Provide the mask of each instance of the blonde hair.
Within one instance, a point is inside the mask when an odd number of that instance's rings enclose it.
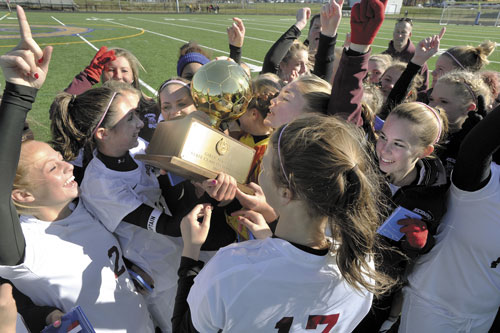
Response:
[[[405,102],[412,102],[416,100],[417,98],[417,89],[421,87],[424,81],[423,76],[419,74],[415,75],[415,76],[410,84],[407,89],[407,95],[405,99]],[[400,61],[398,60],[393,60],[390,66],[389,66],[381,77],[381,81],[382,80],[385,73],[391,69],[396,69],[401,72],[401,74],[405,71],[408,64]]]
[[[489,105],[491,101],[491,91],[483,79],[480,74],[462,70],[458,71],[452,71],[445,74],[439,78],[437,82],[446,84],[452,87],[456,95],[464,104],[474,102],[477,107],[478,102],[477,99],[479,95],[482,95],[484,99],[485,105]]]
[[[412,102],[410,103],[404,103],[400,104],[389,113],[389,117],[395,116],[401,119],[405,119],[418,126],[417,127],[414,134],[418,137],[419,142],[422,147],[433,146],[444,139],[448,130],[448,120],[445,111],[439,107],[433,108],[425,104],[418,102]]]
[[[278,95],[282,87],[278,76],[274,74],[270,73],[265,73],[267,74],[262,74],[252,79],[251,82],[252,90],[253,94],[248,106],[248,110],[255,108],[260,114],[264,119],[269,111],[270,102],[273,98]]]
[[[329,83],[315,75],[311,74],[307,74],[299,77],[293,81],[296,85],[298,89],[305,101],[303,112],[306,113],[319,113],[326,114],[331,92],[331,86]]]
[[[275,184],[280,187],[287,187],[291,192],[294,200],[303,201],[310,216],[318,218],[327,217],[336,246],[329,249],[335,253],[338,266],[343,277],[353,288],[360,290],[364,288],[373,293],[379,294],[388,290],[393,282],[390,278],[373,268],[369,258],[374,256],[377,244],[376,230],[381,220],[382,195],[380,191],[381,179],[369,154],[363,132],[351,124],[332,116],[312,115],[308,117],[299,118],[275,131],[271,138],[273,153],[272,165]]]
[[[372,61],[376,63],[380,66],[380,70],[382,73],[391,65],[393,61],[392,57],[388,54],[375,54],[371,56],[370,55],[369,61]]]
[[[285,56],[282,60],[282,62],[287,63],[293,58],[295,58],[299,52],[304,51],[308,52],[308,47],[302,42],[298,40],[295,40],[290,47],[286,55]]]
[[[495,49],[496,43],[489,41],[485,41],[476,47],[472,46],[456,46],[449,49],[442,54],[446,56],[451,59],[455,67],[465,70],[474,71],[472,72],[478,71],[489,63],[488,57]]]

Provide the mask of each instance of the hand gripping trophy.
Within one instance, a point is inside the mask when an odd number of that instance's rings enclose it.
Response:
[[[194,76],[191,83],[191,92],[198,110],[204,112],[208,117],[209,125],[200,117],[191,115],[159,123],[145,154],[135,156],[136,158],[185,178],[198,181],[216,177],[218,172],[224,172],[234,177],[239,184],[245,184],[249,172],[255,150],[226,135],[219,130],[220,122],[237,119],[245,112],[252,95],[250,78],[238,64],[229,60],[216,60],[206,64],[199,69]]]

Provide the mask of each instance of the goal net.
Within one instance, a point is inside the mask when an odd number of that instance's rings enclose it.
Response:
[[[500,3],[476,3],[458,2],[456,3],[445,3],[441,15],[440,24],[443,25],[451,24],[464,25],[475,25],[496,26],[500,26]]]

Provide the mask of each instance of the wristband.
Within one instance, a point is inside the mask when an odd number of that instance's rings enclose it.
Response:
[[[151,213],[148,219],[147,225],[147,229],[152,231],[156,232],[156,229],[157,223],[162,213],[162,211],[157,209],[154,209]]]

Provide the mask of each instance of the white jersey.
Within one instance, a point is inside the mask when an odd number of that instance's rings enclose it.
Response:
[[[177,271],[179,267],[182,248],[182,239],[162,235],[128,223],[122,222],[123,218],[143,204],[160,209],[166,208],[156,176],[148,171],[142,162],[136,161],[138,168],[124,172],[108,169],[100,159],[94,158],[86,168],[85,175],[81,185],[81,197],[87,207],[104,225],[108,230],[115,233],[123,250],[124,256],[149,274],[154,279],[154,291],[148,298],[148,304],[155,304],[163,308],[164,325],[162,327],[170,326],[170,322],[177,285]],[[158,315],[153,314],[156,320],[160,321]],[[155,312],[151,306],[149,310]],[[170,213],[167,208],[166,214]]]
[[[79,304],[97,332],[153,332],[153,327],[145,303],[141,295],[137,294],[123,263],[121,250],[117,239],[88,213],[81,201],[69,217],[53,222],[41,221],[32,216],[21,216],[20,221],[26,242],[24,263],[16,266],[0,266],[0,275],[9,280],[23,293],[31,298],[35,304],[54,306],[66,312]]]
[[[497,164],[491,164],[491,170],[492,174],[489,183],[483,188],[474,192],[463,191],[452,185],[449,192],[447,212],[440,225],[436,237],[436,245],[429,253],[419,258],[413,271],[408,277],[410,292],[432,304],[445,309],[456,317],[473,319],[489,316],[493,319],[500,305],[500,169]]]
[[[277,238],[270,238],[263,240],[249,241],[221,248],[196,278],[188,297],[192,321],[197,330],[204,333],[215,332],[221,329],[225,332],[276,332],[277,328],[281,332],[310,332],[351,332],[367,313],[371,305],[372,294],[366,291],[362,292],[356,291],[344,281],[332,255],[319,256],[308,253],[297,248],[288,242]]]

